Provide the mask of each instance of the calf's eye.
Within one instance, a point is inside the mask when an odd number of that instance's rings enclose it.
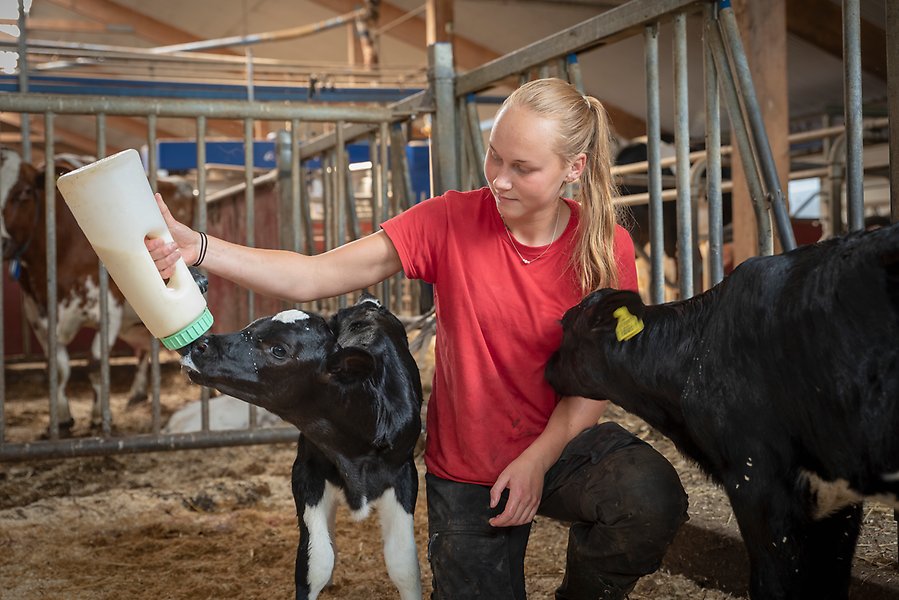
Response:
[[[287,351],[283,346],[279,345],[273,345],[270,350],[273,355],[277,358],[285,358],[287,355]]]

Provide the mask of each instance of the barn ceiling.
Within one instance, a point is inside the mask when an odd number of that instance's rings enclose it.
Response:
[[[55,54],[42,53],[31,58],[33,74],[76,74],[149,81],[206,79],[245,85],[248,77],[242,65],[212,68],[158,63],[148,69],[147,62],[135,60],[77,65],[78,43],[86,49],[79,53],[86,57],[88,45],[146,48],[277,31],[320,23],[359,8],[361,0],[220,0],[214,3],[188,0],[32,0],[26,38],[35,46],[64,43]],[[393,0],[381,3],[379,20],[374,24],[381,71],[377,83],[361,72],[362,54],[349,24],[293,39],[204,51],[237,58],[250,51],[256,64],[253,79],[255,85],[339,85],[411,88],[423,86],[427,62],[425,0]],[[452,3],[457,69],[466,70],[588,19],[621,3],[617,1],[566,0],[456,0]],[[842,81],[840,2],[832,0],[792,0],[787,4],[789,104],[792,118],[841,113]],[[635,38],[586,53],[581,59],[586,91],[604,100],[621,129],[639,129],[645,111],[642,38]],[[886,0],[862,0],[863,36],[863,97],[874,109],[885,100],[885,49],[883,24]],[[662,28],[661,43],[662,130],[673,129],[672,73],[669,30]],[[145,124],[136,119],[114,118],[109,122],[110,147],[133,145],[145,135]],[[94,147],[92,126],[69,119],[59,125],[61,142],[87,153]],[[696,18],[689,23],[690,79],[702,80],[700,23]],[[229,137],[243,135],[237,123],[210,123],[211,134]],[[174,122],[160,123],[161,137],[193,134]],[[17,0],[0,0],[1,18],[13,25]],[[17,115],[2,114],[0,124],[8,137],[17,130]],[[691,111],[692,128],[698,135],[703,127],[701,108]],[[690,107],[701,107],[699,84]],[[15,42],[9,34],[0,36],[0,41]],[[282,61],[276,68],[266,62]]]

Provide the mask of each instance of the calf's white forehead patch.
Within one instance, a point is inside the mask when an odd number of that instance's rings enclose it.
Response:
[[[272,317],[272,320],[287,324],[291,324],[300,321],[309,319],[310,317],[307,313],[292,308],[291,310],[283,311]]]

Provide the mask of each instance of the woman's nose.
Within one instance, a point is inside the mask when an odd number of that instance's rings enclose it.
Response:
[[[501,174],[495,177],[493,181],[494,187],[498,189],[508,189],[511,187],[509,178],[506,177]]]

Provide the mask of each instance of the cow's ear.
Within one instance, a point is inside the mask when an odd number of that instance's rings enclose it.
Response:
[[[326,367],[328,373],[342,383],[351,383],[363,380],[371,376],[374,371],[375,363],[373,356],[368,352],[360,348],[351,347],[347,348],[339,348],[328,356]]]
[[[642,330],[642,317],[645,311],[645,306],[638,294],[625,290],[616,290],[608,293],[604,293],[600,300],[591,306],[592,318],[592,329],[597,332],[604,331],[614,331],[619,340],[628,339]]]

